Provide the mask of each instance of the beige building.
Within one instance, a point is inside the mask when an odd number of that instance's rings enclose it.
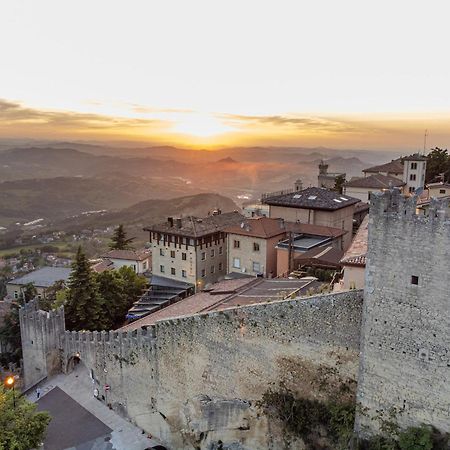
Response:
[[[242,273],[256,276],[261,275],[265,277],[272,277],[276,275],[277,259],[276,246],[280,240],[284,239],[286,235],[286,229],[284,221],[281,219],[262,217],[261,218],[249,219],[244,220],[239,224],[224,229],[228,234],[227,246],[228,256],[228,260],[227,269],[229,273]]]
[[[441,182],[437,182],[435,183],[431,183],[426,186],[428,191],[428,198],[437,198],[450,196],[450,185],[449,183]]]
[[[130,267],[138,274],[142,274],[151,270],[151,249],[141,249],[139,250],[110,250],[109,252],[102,256],[103,259],[111,262],[112,263],[110,268],[117,269],[121,267],[126,266]]]
[[[193,284],[199,291],[207,285],[223,279],[227,272],[227,237],[224,229],[232,225],[241,223],[244,217],[237,212],[223,213],[219,212],[205,218],[199,218],[191,216],[182,218],[175,218],[169,217],[166,222],[150,226],[143,229],[149,232],[152,251],[152,274],[158,276]]]
[[[371,194],[374,192],[381,192],[394,187],[401,189],[407,184],[399,179],[389,175],[377,174],[373,174],[368,176],[349,180],[344,186],[344,194],[357,198],[363,202],[369,202]]]
[[[338,228],[347,232],[344,236],[343,243],[343,250],[346,250],[351,244],[353,224],[353,218],[355,206],[360,200],[355,198],[322,188],[310,187],[303,190],[275,196],[266,196],[263,201],[270,206],[269,217],[274,218],[282,218],[290,222],[298,222],[307,224],[318,225],[334,228]]]

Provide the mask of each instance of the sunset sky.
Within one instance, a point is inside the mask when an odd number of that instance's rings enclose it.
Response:
[[[0,137],[60,139],[125,139],[199,147],[237,145],[288,145],[351,148],[414,150],[422,149],[424,130],[429,129],[428,146],[448,147],[450,140],[450,62],[448,56],[448,3],[444,1],[284,0],[141,0],[38,0],[0,0]]]

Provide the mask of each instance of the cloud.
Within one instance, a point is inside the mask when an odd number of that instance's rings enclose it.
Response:
[[[89,113],[82,113],[67,111],[54,111],[42,110],[25,107],[18,103],[2,99],[0,99],[0,127],[5,128],[18,126],[41,127],[52,127],[67,130],[111,130],[123,128],[151,128],[158,130],[168,127],[170,122],[157,119],[147,119],[135,118],[113,117],[105,115]]]
[[[220,114],[217,116],[234,126],[239,126],[245,128],[259,127],[275,129],[282,131],[300,131],[317,132],[321,131],[334,132],[350,132],[361,131],[361,128],[343,120],[330,119],[321,117],[312,117],[280,115],[257,116],[253,115]]]

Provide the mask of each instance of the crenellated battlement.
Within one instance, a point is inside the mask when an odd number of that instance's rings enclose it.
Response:
[[[383,218],[387,220],[391,219],[423,224],[428,223],[446,223],[450,224],[450,212],[447,206],[447,201],[439,198],[432,198],[430,201],[427,215],[421,215],[417,214],[418,198],[416,195],[409,197],[404,197],[398,189],[394,188],[381,193],[377,192],[373,193],[371,197],[370,215],[375,221]]]

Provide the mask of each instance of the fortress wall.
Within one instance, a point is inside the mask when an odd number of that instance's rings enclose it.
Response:
[[[256,404],[268,389],[279,390],[282,383],[301,396],[325,399],[327,394],[313,388],[324,368],[333,368],[342,379],[356,379],[359,351],[362,298],[361,290],[308,298],[255,305],[156,323],[158,374],[158,387],[157,408],[166,418],[171,433],[160,436],[176,448],[208,448],[214,442],[225,439],[234,448],[282,448],[280,439],[272,440],[270,425]],[[192,446],[184,447],[189,441]]]
[[[19,315],[23,356],[24,387],[28,388],[44,378],[57,372],[60,370],[61,362],[60,348],[62,347],[63,334],[65,329],[64,312],[63,308],[48,312],[38,310],[36,301],[31,301],[19,310]]]
[[[403,427],[425,423],[431,424],[444,431],[450,432],[450,313],[450,223],[439,203],[433,202],[428,218],[415,215],[415,199],[404,200],[393,191],[374,199],[370,210],[368,259],[363,317],[362,348],[358,387],[358,399],[366,412],[357,418],[357,430],[363,435],[378,432],[380,422],[369,418],[387,416],[388,410],[396,411],[395,418]],[[412,276],[418,276],[418,285],[413,284]]]
[[[282,383],[301,396],[327,399],[327,392],[314,388],[328,368],[332,370],[334,381],[355,379],[357,373],[361,323],[362,291],[352,291],[343,293],[254,305],[160,322],[147,329],[128,332],[61,332],[57,337],[50,325],[44,324],[54,316],[38,311],[23,316],[24,355],[27,361],[26,372],[34,364],[45,361],[49,352],[61,351],[62,371],[70,371],[75,356],[87,366],[93,377],[92,389],[96,388],[114,410],[128,418],[142,428],[177,449],[213,449],[221,440],[225,448],[242,449],[269,448],[285,448],[282,440],[257,405],[266,391],[270,389],[279,390]],[[38,339],[30,346],[30,336]]]

